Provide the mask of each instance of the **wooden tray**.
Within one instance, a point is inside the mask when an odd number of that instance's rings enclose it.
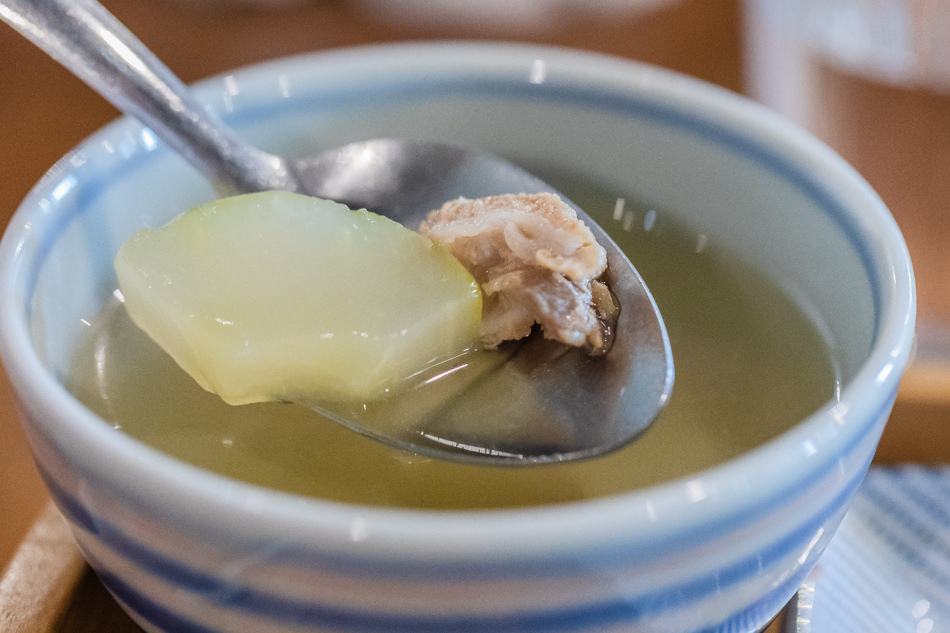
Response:
[[[0,630],[4,633],[87,633],[93,631],[115,633],[143,633],[141,629],[123,612],[86,564],[75,545],[68,527],[56,508],[50,502],[32,527],[14,555],[0,583]]]

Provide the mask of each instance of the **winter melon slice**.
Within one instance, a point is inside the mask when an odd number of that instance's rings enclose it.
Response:
[[[130,317],[203,387],[232,405],[272,400],[361,402],[383,397],[411,375],[439,359],[471,347],[478,339],[482,298],[476,282],[447,249],[385,217],[329,201],[285,192],[267,192],[224,198],[190,210],[161,228],[141,230],[122,245],[115,260],[120,290]]]

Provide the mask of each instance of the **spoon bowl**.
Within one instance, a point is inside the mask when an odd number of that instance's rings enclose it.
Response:
[[[94,0],[0,0],[0,17],[77,75],[120,109],[153,129],[157,135],[210,179],[223,194],[282,189],[330,199],[385,215],[414,230],[430,210],[455,197],[477,198],[496,194],[553,192],[553,188],[527,172],[492,155],[437,143],[388,139],[359,142],[292,162],[250,146],[198,101],[183,84],[118,21]],[[363,409],[307,403],[327,416],[359,432],[407,450],[455,460],[518,465],[592,457],[624,446],[645,430],[668,401],[673,381],[672,353],[662,317],[643,280],[617,245],[578,207],[562,196],[607,251],[606,281],[622,307],[610,351],[597,357],[535,337],[506,347],[488,363],[463,364],[426,379],[432,381],[447,373],[466,372],[466,390],[435,404],[422,419],[370,415]]]
[[[609,253],[605,280],[622,305],[611,350],[604,356],[592,356],[580,348],[572,348],[533,335],[524,341],[505,344],[499,355],[476,366],[453,366],[471,374],[467,391],[439,405],[426,418],[419,420],[372,417],[360,408],[318,407],[322,413],[356,430],[421,453],[458,460],[514,464],[558,461],[591,457],[622,447],[646,429],[665,404],[672,388],[673,370],[669,339],[655,302],[639,274],[613,240],[577,206],[561,194]],[[461,196],[471,198],[514,192],[535,193],[554,189],[522,169],[495,156],[439,143],[380,139],[351,144],[298,162],[295,168],[310,194],[381,213],[413,229],[443,201]],[[502,414],[484,403],[498,400],[509,403]],[[431,372],[434,377],[447,374],[449,368],[441,367]]]

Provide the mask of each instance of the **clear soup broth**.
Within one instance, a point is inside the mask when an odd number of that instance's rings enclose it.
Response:
[[[466,465],[409,454],[368,439],[298,405],[271,403],[234,407],[203,390],[132,323],[117,300],[104,306],[74,362],[69,388],[85,405],[120,430],[165,453],[217,473],[259,485],[330,500],[382,506],[439,509],[491,508],[559,503],[611,495],[686,476],[732,458],[780,434],[830,400],[838,384],[837,370],[817,329],[785,293],[754,270],[723,253],[702,235],[688,230],[662,211],[637,204],[631,196],[567,179],[548,178],[606,229],[628,254],[649,285],[666,321],[673,349],[676,379],[671,400],[651,428],[631,445],[609,455],[587,461],[516,468]]]

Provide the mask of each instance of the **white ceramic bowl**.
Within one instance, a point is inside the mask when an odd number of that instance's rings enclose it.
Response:
[[[266,149],[294,155],[374,136],[432,138],[490,150],[517,160],[544,159],[555,167],[635,189],[792,290],[823,326],[842,373],[841,397],[769,443],[719,467],[649,489],[587,502],[518,510],[438,513],[349,506],[252,487],[187,466],[116,432],[78,403],[61,385],[83,323],[115,286],[111,261],[119,243],[142,225],[160,224],[181,209],[212,196],[211,188],[137,123],[123,119],[91,137],[40,181],[13,219],[0,247],[0,351],[17,395],[36,460],[83,551],[113,594],[149,632],[354,631],[711,631],[748,632],[763,626],[791,596],[828,542],[868,467],[909,355],[915,310],[912,270],[899,230],[875,194],[843,161],[805,133],[741,97],[659,69],[567,50],[517,46],[448,43],[399,45],[323,53],[262,65],[202,83],[200,94],[246,136]]]

